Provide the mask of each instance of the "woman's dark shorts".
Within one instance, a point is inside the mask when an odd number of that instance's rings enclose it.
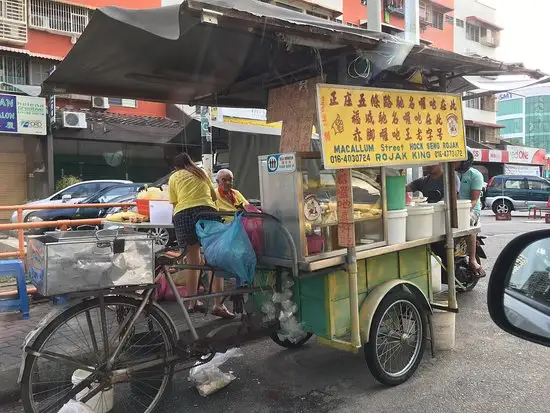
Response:
[[[196,232],[196,222],[201,219],[206,220],[221,221],[221,218],[216,213],[217,211],[213,208],[205,206],[199,206],[180,211],[173,216],[173,221],[174,229],[178,244],[181,247],[191,246],[199,242]]]

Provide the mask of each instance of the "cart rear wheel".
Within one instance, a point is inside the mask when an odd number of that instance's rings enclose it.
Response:
[[[408,380],[415,372],[422,358],[425,347],[425,339],[427,328],[427,318],[424,310],[414,295],[402,290],[395,290],[387,295],[377,308],[373,318],[369,335],[369,342],[365,344],[364,348],[367,364],[372,374],[379,382],[391,386],[398,385]]]
[[[96,411],[130,412],[150,413],[160,401],[171,380],[174,369],[172,365],[162,364],[132,372],[141,363],[169,358],[173,353],[175,345],[175,336],[163,314],[154,307],[142,313],[131,327],[130,335],[111,368],[106,367],[107,355],[111,354],[117,346],[124,332],[120,329],[135,315],[142,301],[134,298],[122,296],[107,296],[102,306],[98,298],[84,301],[68,309],[52,320],[36,338],[32,347],[39,353],[27,354],[21,385],[21,397],[25,412],[58,411],[68,400],[69,393],[73,387],[75,374],[80,370],[79,375],[92,375],[95,383],[75,396],[80,401],[88,393],[100,386],[100,392],[87,402]],[[114,370],[128,369],[128,375],[111,383],[111,376]]]
[[[281,340],[278,336],[277,332],[275,332],[271,335],[271,339],[277,344],[285,348],[292,349],[296,349],[301,347],[311,338],[313,334],[312,333],[308,333],[300,340],[296,342],[295,343],[287,339],[283,340]]]

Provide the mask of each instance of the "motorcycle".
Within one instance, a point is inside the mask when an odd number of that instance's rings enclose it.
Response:
[[[469,257],[467,245],[467,237],[463,237],[455,240],[454,264],[455,268],[455,283],[457,292],[467,292],[473,290],[479,281],[479,277],[472,270],[469,264]],[[441,280],[443,284],[447,284],[447,263],[445,247],[445,242],[439,242],[431,245],[432,252],[440,258],[442,266]],[[488,259],[483,249],[485,237],[478,234],[476,238],[476,260],[481,266],[481,259]],[[430,191],[425,195],[429,203],[438,203],[443,197],[440,191]]]

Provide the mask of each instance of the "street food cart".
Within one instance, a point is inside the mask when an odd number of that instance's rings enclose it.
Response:
[[[263,220],[264,252],[257,257],[256,275],[252,283],[216,294],[207,286],[203,295],[179,298],[173,279],[165,273],[182,311],[186,329],[179,332],[170,316],[152,298],[156,285],[152,282],[123,286],[115,279],[102,279],[102,289],[90,288],[66,293],[87,298],[49,315],[25,341],[21,376],[23,405],[27,411],[54,411],[74,397],[86,403],[103,397],[108,410],[122,411],[141,389],[145,395],[129,410],[149,412],[158,405],[178,363],[187,368],[211,361],[215,354],[247,341],[269,336],[283,347],[300,347],[314,335],[320,343],[353,353],[364,347],[368,366],[378,380],[392,386],[408,380],[421,360],[428,336],[433,344],[434,332],[429,333],[434,305],[430,282],[430,243],[446,240],[448,263],[453,261],[453,238],[465,236],[478,229],[456,230],[456,197],[450,164],[467,158],[460,95],[444,93],[450,83],[462,91],[461,74],[523,72],[522,68],[418,46],[407,45],[393,37],[353,28],[251,0],[238,0],[230,7],[222,0],[210,0],[151,10],[102,9],[96,12],[84,34],[46,83],[52,93],[82,93],[194,104],[268,108],[268,121],[283,121],[280,152],[247,161],[258,162],[263,214],[247,214],[247,218]],[[445,162],[445,233],[389,243],[388,199],[406,190],[389,191],[387,179],[394,168]],[[221,295],[231,297],[240,311],[239,320],[202,323],[188,313],[185,301],[207,299]],[[79,327],[90,332],[80,344],[91,342],[92,352],[78,358],[68,340],[59,337],[62,351],[49,347],[56,332],[75,325],[80,316]],[[395,65],[394,79],[376,83],[369,76],[349,77],[349,69],[360,59],[380,69],[382,55],[385,67]],[[125,273],[119,254],[125,251],[124,235],[100,242],[107,266],[117,264],[116,274]],[[65,364],[60,374],[68,375],[71,386],[58,394],[48,387],[48,400],[43,400],[45,371],[52,384],[53,363]],[[222,269],[207,265],[193,266],[162,255],[163,266],[184,269],[195,268],[227,276]],[[447,303],[436,308],[453,313],[457,311],[453,269],[450,265]],[[322,153],[311,153],[311,133],[314,123],[322,143]],[[400,70],[423,65],[408,76]],[[48,254],[33,257],[37,263],[49,259]],[[101,54],[91,52],[105,39]],[[396,89],[395,78],[406,80]],[[414,76],[422,78],[417,84],[409,80]],[[89,65],[90,55],[97,63]]]

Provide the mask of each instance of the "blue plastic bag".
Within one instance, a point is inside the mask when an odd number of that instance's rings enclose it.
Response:
[[[200,239],[206,261],[210,265],[218,267],[236,276],[239,281],[247,281],[251,286],[254,278],[256,263],[256,256],[254,250],[246,232],[242,224],[242,214],[236,214],[234,219],[231,223],[225,224],[217,221],[199,220],[196,225],[196,233]]]

